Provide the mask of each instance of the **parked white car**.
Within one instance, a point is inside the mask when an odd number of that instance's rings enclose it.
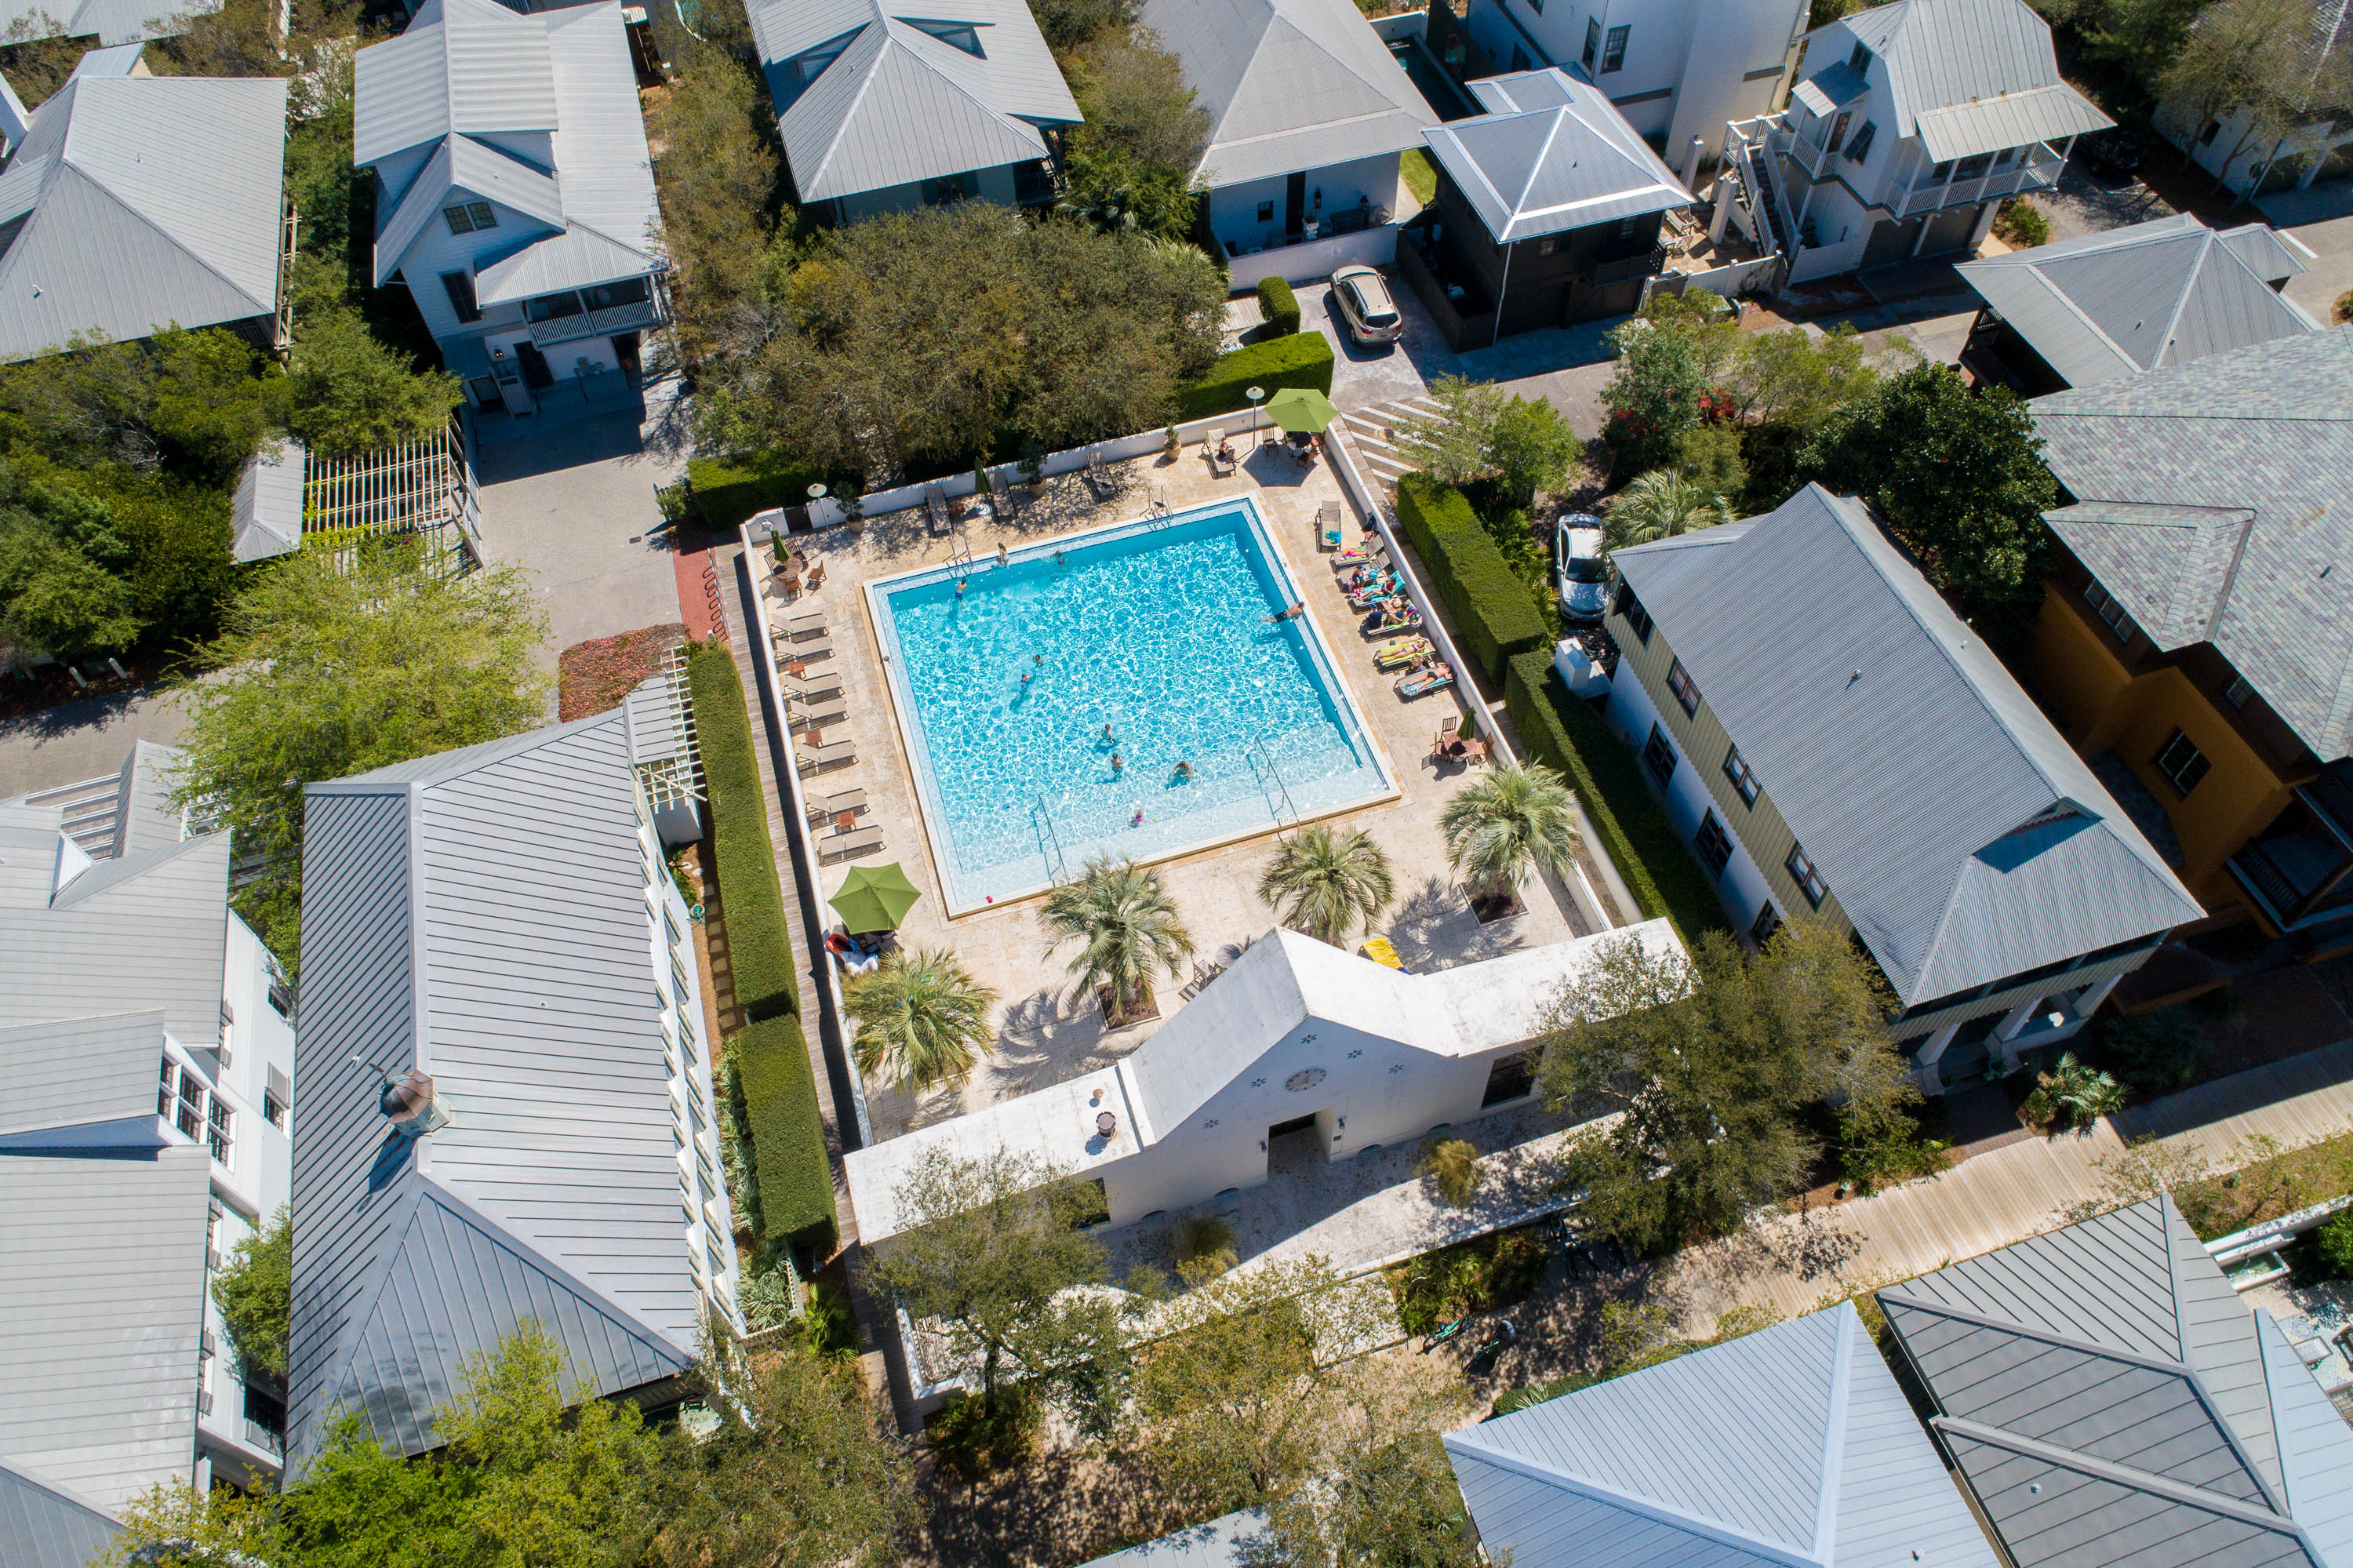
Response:
[[[1554,533],[1554,577],[1563,620],[1571,625],[1597,625],[1603,620],[1608,605],[1609,572],[1603,547],[1604,536],[1600,519],[1587,514],[1573,514],[1561,518]]]

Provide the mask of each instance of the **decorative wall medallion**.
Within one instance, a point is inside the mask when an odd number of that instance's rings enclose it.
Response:
[[[1264,1086],[1268,1080],[1265,1076],[1255,1077],[1250,1082],[1252,1088]]]
[[[1360,1057],[1363,1054],[1362,1049],[1356,1049],[1347,1053],[1347,1059],[1353,1060]]]
[[[1388,1071],[1392,1075],[1399,1074],[1403,1072],[1405,1068],[1403,1064],[1398,1064],[1392,1065]]]
[[[1327,1075],[1324,1068],[1313,1067],[1295,1073],[1285,1080],[1284,1086],[1289,1091],[1297,1092],[1311,1088],[1324,1081]]]

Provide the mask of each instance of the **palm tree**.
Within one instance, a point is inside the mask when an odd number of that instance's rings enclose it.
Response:
[[[1258,893],[1282,923],[1335,947],[1344,947],[1350,930],[1361,921],[1367,928],[1394,897],[1394,879],[1385,853],[1364,829],[1337,833],[1325,824],[1305,828],[1280,847],[1260,880]]]
[[[844,989],[845,1010],[859,1023],[855,1053],[862,1074],[889,1078],[900,1091],[914,1096],[939,1085],[960,1083],[968,1075],[993,1039],[987,1017],[997,993],[975,980],[948,948],[932,948],[896,956]]]
[[[1497,764],[1483,779],[1458,791],[1448,803],[1440,820],[1450,863],[1474,895],[1508,901],[1531,863],[1565,877],[1579,843],[1573,795],[1558,774],[1543,765]]]
[[[2063,1052],[2051,1069],[2038,1075],[2037,1086],[2021,1107],[2033,1120],[2049,1119],[2066,1126],[2084,1125],[2121,1108],[2126,1097],[2123,1088],[2111,1075],[2080,1060],[2073,1052]]]
[[[1039,917],[1051,937],[1048,952],[1073,939],[1082,947],[1069,967],[1087,989],[1108,987],[1112,994],[1105,1012],[1115,1020],[1134,1017],[1149,1010],[1154,974],[1171,973],[1196,950],[1158,874],[1128,860],[1098,855],[1089,860],[1081,877],[1053,887],[1040,906]]]
[[[1604,526],[1611,549],[1674,536],[1731,521],[1731,510],[1725,496],[1704,480],[1674,469],[1661,468],[1638,475],[1611,503]]]
[[[1073,191],[1071,197],[1057,204],[1057,212],[1075,217],[1099,233],[1115,233],[1134,231],[1139,224],[1135,193],[1123,183]]]

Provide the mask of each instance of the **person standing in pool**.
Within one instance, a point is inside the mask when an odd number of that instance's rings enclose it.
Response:
[[[1189,782],[1192,776],[1192,768],[1188,760],[1180,760],[1176,766],[1174,776],[1176,780],[1181,782]]]
[[[1117,738],[1112,725],[1106,722],[1103,728],[1101,738],[1106,741],[1115,742]]]
[[[957,582],[954,596],[955,599],[960,601],[965,596],[966,578],[960,577]]]
[[[1008,565],[1008,554],[1006,546],[1001,541],[997,549],[997,564],[1001,567]]]
[[[1112,770],[1115,776],[1120,775],[1124,768],[1124,763],[1120,755],[1114,751],[1110,759],[1110,764]]]
[[[1055,562],[1059,568],[1066,566],[1063,551],[1058,548],[1054,556]]]

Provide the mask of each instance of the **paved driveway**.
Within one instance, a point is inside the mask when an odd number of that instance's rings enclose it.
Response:
[[[2306,272],[2288,281],[2285,295],[2324,324],[2330,323],[2333,302],[2353,289],[2353,182],[2336,182],[2302,191],[2279,192],[2258,198],[2253,205],[2266,218],[2316,253],[2317,259]]]
[[[2172,215],[2176,209],[2137,179],[2115,180],[2088,171],[2073,161],[2063,169],[2056,188],[2030,197],[2048,218],[2053,241],[2073,238]]]
[[[120,770],[133,743],[141,739],[168,745],[177,738],[186,718],[177,704],[151,690],[65,704],[0,723],[0,799],[72,784]]]
[[[558,652],[576,642],[679,620],[679,596],[670,554],[653,492],[683,471],[686,453],[675,432],[675,381],[649,388],[644,423],[634,411],[587,418],[550,430],[483,444],[480,455],[482,541],[489,558],[522,567],[542,597],[553,631],[543,659],[552,668]]]

